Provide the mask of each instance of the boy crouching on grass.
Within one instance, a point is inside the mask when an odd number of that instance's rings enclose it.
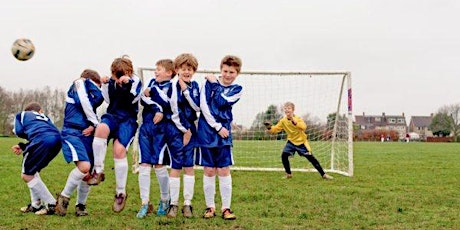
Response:
[[[16,114],[14,122],[14,132],[17,136],[29,140],[26,144],[22,143],[12,146],[12,150],[16,155],[23,154],[22,171],[21,177],[27,184],[30,191],[31,203],[25,207],[20,208],[22,212],[33,212],[38,215],[53,215],[55,210],[56,200],[50,192],[38,173],[49,164],[61,150],[61,136],[59,131],[48,117],[44,115],[41,106],[34,102],[27,105],[23,111]]]
[[[292,157],[297,151],[300,156],[306,157],[320,174],[323,179],[333,179],[333,177],[326,174],[318,161],[311,152],[311,148],[307,139],[307,135],[305,131],[307,127],[306,123],[302,119],[302,118],[294,114],[295,107],[294,103],[290,102],[286,102],[284,105],[285,118],[284,116],[276,125],[272,126],[270,122],[267,121],[263,123],[267,129],[267,132],[271,134],[275,134],[280,132],[284,130],[287,135],[287,142],[285,146],[281,155],[283,165],[285,169],[286,174],[285,178],[292,178],[292,174],[290,166],[289,157]]]

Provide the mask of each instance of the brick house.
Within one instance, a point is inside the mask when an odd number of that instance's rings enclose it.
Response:
[[[406,121],[404,113],[401,115],[387,115],[383,112],[382,115],[367,115],[364,113],[361,115],[355,115],[355,124],[362,130],[372,130],[376,129],[387,130],[393,130],[398,132],[400,140],[404,138],[408,130]]]
[[[427,137],[432,137],[433,135],[432,131],[429,128],[430,125],[432,121],[433,115],[432,113],[431,116],[412,116],[409,125],[409,132],[414,132],[418,134],[419,134],[421,139],[426,140]]]

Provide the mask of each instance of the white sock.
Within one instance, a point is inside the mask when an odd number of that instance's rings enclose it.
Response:
[[[164,201],[168,201],[170,199],[169,188],[169,175],[167,170],[166,167],[162,167],[160,168],[155,168],[155,173],[158,180],[160,191],[160,199]]]
[[[205,199],[206,207],[216,208],[215,207],[215,199],[214,201],[216,190],[216,185],[215,176],[209,177],[204,175],[203,178],[203,186]]]
[[[70,198],[70,197],[80,183],[86,174],[82,173],[78,168],[75,168],[69,173],[66,184],[61,194],[63,196]]]
[[[43,182],[40,177],[34,177],[34,179],[33,179],[27,183],[28,187],[34,192],[41,201],[47,204],[55,204],[56,202],[56,200],[49,191],[45,184]]]
[[[116,184],[116,194],[120,194],[121,193],[126,194],[126,188],[128,173],[128,161],[126,156],[125,158],[119,159],[114,158],[114,165]]]
[[[86,203],[90,189],[90,187],[87,183],[86,181],[81,180],[78,186],[77,199],[76,204],[86,204]]]
[[[222,210],[227,209],[225,208],[230,208],[231,203],[232,191],[232,179],[231,175],[223,177],[219,176],[219,187],[221,196],[222,204]]]
[[[191,202],[193,198],[194,192],[195,176],[187,175],[185,174],[183,177],[183,181],[184,185],[183,190],[184,201],[184,205],[191,205]]]
[[[176,205],[177,206],[179,201],[180,185],[180,178],[173,177],[169,177],[170,183],[169,181],[170,188],[170,192],[171,200],[170,204],[172,205]]]
[[[95,136],[92,145],[93,150],[94,154],[94,170],[98,173],[103,172],[104,168],[104,164],[107,148],[107,139],[96,137]]]
[[[139,174],[138,179],[140,195],[141,200],[142,204],[148,204],[149,200],[150,189],[151,181],[150,183],[151,166],[146,166],[140,165],[139,170]]]
[[[39,208],[41,202],[37,195],[35,193],[31,188],[29,188],[31,199],[31,203],[32,207],[37,208]]]

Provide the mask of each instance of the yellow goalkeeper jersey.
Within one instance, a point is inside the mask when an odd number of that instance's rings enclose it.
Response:
[[[293,119],[296,123],[296,125],[295,125],[289,120],[288,120],[286,116],[279,120],[277,124],[271,127],[269,130],[270,133],[275,134],[280,132],[284,130],[285,131],[287,135],[287,139],[295,145],[305,144],[305,145],[309,151],[310,152],[311,152],[311,148],[309,144],[307,139],[307,135],[305,132],[307,126],[303,119],[296,115],[293,115]]]

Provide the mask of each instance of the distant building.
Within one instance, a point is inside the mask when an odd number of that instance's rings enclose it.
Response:
[[[433,136],[433,134],[429,127],[432,121],[433,115],[432,113],[431,116],[412,116],[410,120],[409,127],[409,132],[411,132],[419,134],[421,139],[426,140],[427,137],[429,137]]]
[[[400,140],[404,138],[408,130],[406,121],[404,113],[401,115],[387,115],[383,112],[382,115],[367,115],[366,116],[364,112],[363,115],[355,115],[355,124],[357,124],[361,130],[372,130],[376,129],[387,130],[393,130],[398,132]]]

